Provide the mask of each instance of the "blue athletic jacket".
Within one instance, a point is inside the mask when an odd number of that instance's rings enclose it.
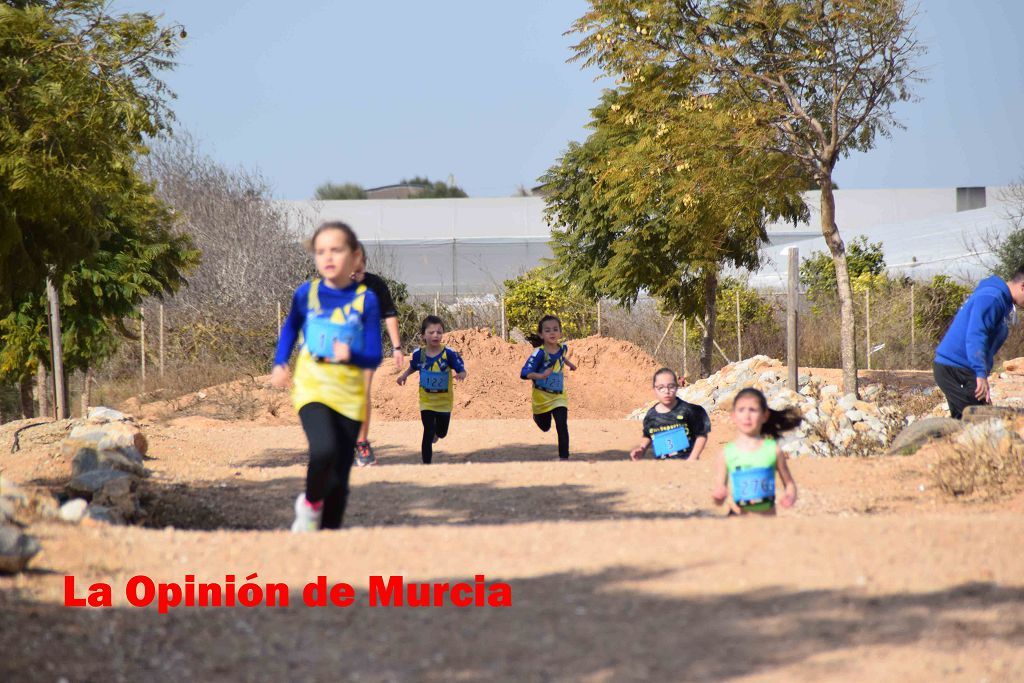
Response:
[[[992,276],[982,281],[960,309],[936,350],[935,363],[973,370],[976,377],[987,377],[993,368],[994,357],[1008,336],[1010,316],[1013,310],[1013,303],[1009,289],[1004,281],[998,276]]]

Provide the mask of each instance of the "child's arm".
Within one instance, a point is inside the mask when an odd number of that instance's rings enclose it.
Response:
[[[632,461],[636,461],[642,458],[647,449],[649,448],[652,442],[651,437],[644,436],[639,447],[635,448],[631,451],[629,456]]]
[[[695,438],[693,447],[691,451],[690,460],[699,460],[706,445],[707,441],[707,435],[700,435]]]
[[[295,343],[304,323],[305,315],[303,300],[300,295],[301,287],[294,292],[291,308],[286,319],[283,324],[280,333],[270,380],[272,385],[277,388],[284,389],[288,387],[291,377],[287,364]]]
[[[777,445],[777,458],[776,467],[785,487],[785,492],[780,502],[781,506],[787,508],[792,507],[795,503],[797,496],[797,487],[788,466],[788,459],[786,455],[782,450],[781,445]]]
[[[453,370],[455,370],[455,378],[460,381],[466,379],[467,373],[462,357],[456,352],[450,349],[448,350],[449,356],[449,361]]]
[[[720,453],[716,461],[714,472],[712,498],[716,504],[721,505],[726,499],[728,495],[728,471],[725,459],[724,453]]]
[[[417,349],[412,354],[408,367],[396,378],[396,382],[400,385],[404,385],[408,377],[419,369],[421,355],[421,351]]]
[[[572,371],[577,371],[577,366],[569,360],[568,353],[568,347],[565,345],[563,345],[563,363]]]
[[[548,378],[554,369],[550,366],[545,372],[538,372],[538,367],[541,362],[541,358],[543,354],[542,350],[538,349],[528,358],[521,372],[521,379],[527,380],[538,380]]]

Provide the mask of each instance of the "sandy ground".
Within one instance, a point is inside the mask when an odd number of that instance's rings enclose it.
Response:
[[[571,419],[573,460],[558,463],[553,434],[541,434],[528,419],[460,419],[456,413],[450,437],[437,446],[434,466],[418,465],[419,422],[378,422],[373,429],[380,465],[356,471],[345,530],[300,536],[285,532],[304,474],[304,436],[295,423],[224,422],[197,415],[150,423],[149,528],[36,524],[32,529],[45,547],[28,574],[0,580],[0,681],[423,681],[482,680],[533,681],[1024,681],[1024,517],[1024,498],[978,505],[949,501],[931,486],[929,450],[911,457],[795,461],[792,467],[801,492],[798,505],[773,519],[724,519],[708,498],[712,462],[627,462],[624,455],[639,439],[639,423],[615,419]],[[130,577],[143,574],[157,581],[216,581],[255,573],[260,583],[285,582],[291,589],[290,608],[176,609],[167,614],[128,605],[123,592]],[[512,586],[511,608],[375,608],[368,605],[369,577],[399,575],[416,582],[472,581],[477,573]],[[17,481],[53,486],[69,466],[42,442],[15,454],[0,449],[0,467]],[[301,604],[302,586],[320,575],[356,588],[354,606],[311,608]],[[63,576],[74,575],[80,596],[94,580],[113,586],[114,608],[74,609],[63,607]],[[731,431],[717,415],[709,453],[716,453]]]

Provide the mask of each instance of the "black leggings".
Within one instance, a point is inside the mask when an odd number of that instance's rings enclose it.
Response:
[[[340,414],[322,403],[310,403],[299,409],[299,416],[309,444],[309,461],[306,480],[306,499],[311,502],[323,501],[321,529],[337,529],[341,527],[347,501],[349,476],[353,464],[355,444],[361,423]]]
[[[425,410],[421,410],[421,420],[424,429],[421,445],[421,455],[423,464],[430,464],[432,461],[432,448],[434,437],[443,438],[447,435],[450,423],[451,416],[451,412],[441,412]]]
[[[566,407],[557,407],[547,412],[533,415],[534,421],[541,430],[545,432],[549,431],[551,426],[552,416],[554,419],[558,440],[559,459],[569,459],[569,435],[567,423],[567,418],[568,412]]]

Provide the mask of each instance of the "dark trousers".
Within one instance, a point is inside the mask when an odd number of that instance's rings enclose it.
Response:
[[[547,412],[533,415],[534,421],[541,430],[545,432],[549,431],[551,427],[552,419],[554,420],[558,441],[559,459],[569,459],[569,435],[567,423],[567,408],[563,407],[557,407]]]
[[[975,398],[976,382],[976,376],[973,370],[937,363],[933,365],[933,373],[935,381],[946,397],[951,416],[956,419],[961,419],[964,408],[973,405],[983,405],[984,401]]]
[[[434,437],[443,438],[447,436],[451,418],[451,412],[441,412],[425,410],[421,410],[421,421],[423,425],[423,435],[421,445],[421,455],[423,464],[430,464],[432,461],[432,448]]]
[[[344,416],[320,402],[304,405],[299,411],[299,417],[309,443],[309,462],[306,481],[306,499],[311,502],[323,501],[321,528],[326,529],[339,529],[341,525],[347,501],[349,477],[354,458],[355,444],[361,423]]]

